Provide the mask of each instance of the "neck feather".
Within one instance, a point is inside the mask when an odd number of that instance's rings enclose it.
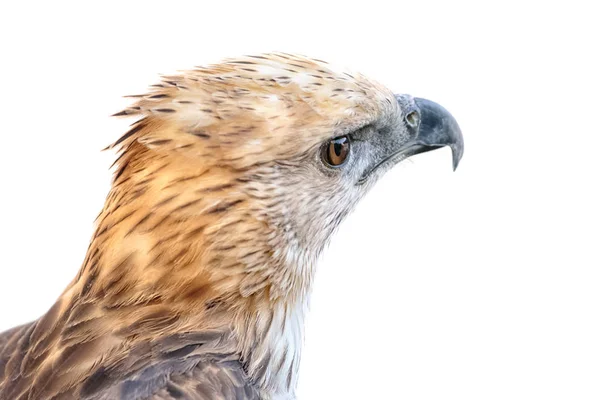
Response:
[[[169,164],[154,161],[155,168],[126,171],[117,178],[97,223],[97,228],[79,275],[63,296],[63,304],[77,304],[70,311],[90,304],[110,322],[110,329],[127,339],[151,340],[155,337],[190,331],[217,330],[233,333],[230,351],[238,354],[252,381],[259,386],[267,398],[285,399],[292,398],[297,379],[303,336],[303,328],[313,276],[314,258],[308,255],[293,241],[271,224],[262,204],[240,188],[232,188],[230,182],[240,181],[238,172],[196,169],[193,173],[179,174],[177,179],[157,180],[152,176],[159,169],[163,177],[171,173]],[[194,187],[195,198],[189,197],[190,187]]]

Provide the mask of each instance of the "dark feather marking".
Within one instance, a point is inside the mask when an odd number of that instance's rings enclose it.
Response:
[[[19,342],[19,348],[18,352],[25,357],[21,363],[21,367],[19,371],[20,374],[24,374],[26,370],[25,369],[27,363],[28,355],[28,351],[30,347],[31,341],[31,337],[35,327],[33,323],[32,325],[28,326],[22,334],[21,338]]]
[[[283,353],[281,356],[280,360],[278,364],[277,371],[279,371],[283,369],[284,363],[286,360],[287,359],[288,347],[286,347],[283,349]],[[282,319],[285,320],[285,318]]]
[[[171,382],[167,382],[166,390],[171,397],[175,399],[183,399],[185,395],[184,393]]]
[[[90,315],[91,311],[97,307],[96,303],[89,302],[91,303],[81,303],[74,307],[73,311],[71,313],[68,317],[66,324],[66,328],[71,328],[91,319]]]
[[[135,184],[135,187],[144,187],[145,184],[148,183],[152,182],[152,177],[151,177],[144,179],[140,181]]]
[[[245,232],[246,233],[252,233],[257,231],[260,229],[257,227],[253,227],[255,228],[246,229]]]
[[[98,272],[95,268],[91,268],[89,274],[87,278],[81,292],[81,296],[86,296],[90,291],[98,276]]]
[[[133,253],[131,253],[128,255],[116,265],[113,269],[113,271],[120,271],[124,272],[123,267],[124,269],[124,266],[128,265],[130,261],[133,257]]]
[[[157,99],[168,98],[169,96],[165,94],[158,94],[150,96],[147,98],[153,99]]]
[[[261,252],[263,250],[253,250],[255,251],[251,251],[239,256],[240,259],[246,258]]]
[[[222,301],[222,300],[218,298],[216,299],[212,299],[205,303],[205,308],[206,310],[210,310],[216,307],[223,302]]]
[[[173,358],[180,358],[184,357],[188,355],[201,346],[202,346],[203,343],[200,343],[196,344],[191,344],[164,353],[160,356],[164,359]]]
[[[203,188],[196,190],[196,193],[207,193],[222,190],[227,189],[233,187],[233,185],[231,184],[221,184],[223,185],[212,186],[214,187]]]
[[[199,234],[203,232],[205,228],[205,226],[201,226],[199,227],[194,229],[186,234],[186,238],[192,238]]]
[[[292,384],[293,375],[294,371],[294,368],[289,368],[286,383],[288,388],[290,388]]]
[[[210,138],[210,135],[201,130],[193,130],[195,131],[188,132],[188,133],[198,137],[206,139]]]
[[[88,247],[88,252],[82,264],[82,265],[87,266],[90,262],[97,254],[99,250],[97,247],[93,252],[91,252],[89,251],[91,247],[91,242],[90,245]],[[84,270],[80,270],[78,275],[78,279],[77,280],[80,278],[83,271]]]
[[[203,285],[194,286],[184,291],[177,296],[178,299],[182,299],[194,301],[199,298],[200,298],[204,295],[210,290],[208,286],[201,284]]]
[[[178,316],[171,313],[170,310],[158,310],[151,314],[145,316],[141,319],[124,328],[123,328],[116,332],[118,334],[122,334],[127,336],[131,336],[142,332],[146,333],[151,332],[158,332],[166,328],[178,320]]]
[[[159,109],[154,109],[154,111],[164,113],[175,113],[176,111],[176,110],[168,108],[157,108]]]
[[[147,231],[145,232],[151,232],[163,223],[168,219],[170,218],[170,215],[167,214],[153,225],[145,230]],[[165,239],[166,241],[166,238]]]
[[[183,204],[179,206],[173,210],[171,211],[174,212],[181,211],[194,205],[202,201],[203,200],[202,198],[198,198],[198,199],[193,200]]]
[[[147,191],[147,188],[141,188],[134,191],[129,199],[129,203],[130,202],[138,198],[142,195]]]
[[[162,252],[158,254],[147,264],[151,266],[156,264],[158,261],[158,260],[162,258],[164,254]],[[156,248],[156,245],[155,246]]]
[[[114,223],[108,228],[109,230],[115,227],[133,215],[136,211],[137,210],[133,210],[129,212]]]
[[[208,210],[207,213],[210,214],[221,213],[238,204],[242,203],[245,200],[239,199],[234,201],[226,203],[222,203]]]
[[[219,250],[221,252],[229,251],[237,247],[234,245],[227,245],[225,246],[221,246],[216,248],[216,250]]]
[[[81,398],[86,398],[92,395],[97,392],[104,387],[106,387],[108,382],[112,381],[111,380],[110,374],[106,367],[101,365],[96,370],[91,376],[85,380],[82,386],[81,393]]]
[[[175,263],[176,260],[181,257],[188,252],[188,248],[183,248],[174,256],[166,263],[169,265]]]
[[[117,183],[117,181],[119,178],[124,172],[127,166],[125,163],[116,173],[113,179],[113,183],[115,184],[115,187],[121,184],[122,182]]]
[[[164,238],[162,238],[157,242],[150,248],[150,251],[152,251],[158,247],[160,245],[164,243],[167,243],[172,239],[178,236],[179,236],[179,232],[175,232]],[[163,220],[164,220],[169,217],[167,216],[168,217],[163,218]]]
[[[206,174],[206,173],[210,171],[211,170],[207,170],[199,174],[185,177],[174,180],[164,187],[164,189],[166,189],[176,185],[176,184],[190,180],[199,178]]]
[[[239,238],[241,239],[237,239],[236,242],[237,245],[244,244],[252,241],[254,239],[248,238]]]
[[[118,145],[133,135],[138,132],[146,126],[145,122],[144,124],[144,119],[138,121],[132,128],[123,135],[115,142],[113,146],[117,146]]]
[[[155,209],[163,206],[167,204],[177,197],[179,196],[179,194],[175,194],[171,196],[170,196],[156,204],[154,207]]]
[[[110,292],[113,295],[117,294],[123,291],[124,289],[123,285],[119,286],[117,285],[123,282],[122,281],[126,272],[124,266],[128,264],[133,255],[131,253],[115,267],[112,274],[110,279],[102,286],[100,295],[105,295]]]
[[[113,180],[113,188],[117,188],[121,186],[125,183],[129,181],[132,177],[133,176],[129,175],[123,179],[118,182],[115,181],[121,176],[121,174],[126,170],[125,165],[123,165],[117,172],[114,177]]]
[[[148,214],[136,223],[125,235],[125,237],[126,237],[136,230],[136,229],[149,219],[153,214],[151,212]]]
[[[162,339],[156,344],[156,348],[163,352],[170,348],[177,346],[191,344],[204,344],[210,342],[219,340],[223,337],[223,333],[215,330],[210,331],[177,333],[166,337]]]
[[[170,162],[166,162],[161,166],[149,172],[150,176],[151,175],[155,174],[164,169],[170,165]]]
[[[172,140],[170,139],[160,139],[162,140],[157,140],[149,142],[146,143],[149,145],[159,146],[162,145],[167,144],[172,142]]]

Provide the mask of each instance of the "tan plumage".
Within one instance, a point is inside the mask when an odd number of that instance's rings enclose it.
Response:
[[[402,106],[390,91],[360,75],[336,70],[324,62],[282,53],[233,59],[207,68],[199,68],[164,79],[117,116],[136,117],[130,130],[111,147],[119,151],[114,180],[79,274],[45,315],[32,323],[0,335],[0,399],[119,398],[294,399],[305,313],[316,259],[339,222],[366,190],[347,184],[342,177],[313,168],[315,155],[326,140],[375,124],[404,124]]]

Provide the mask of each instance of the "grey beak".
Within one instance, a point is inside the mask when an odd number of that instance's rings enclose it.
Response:
[[[453,169],[456,169],[462,157],[464,149],[464,144],[462,134],[457,122],[451,114],[444,108],[438,104],[429,100],[418,98],[413,98],[420,118],[416,137],[407,144],[407,155],[409,156],[437,149],[443,147],[448,146],[452,149],[453,159]]]

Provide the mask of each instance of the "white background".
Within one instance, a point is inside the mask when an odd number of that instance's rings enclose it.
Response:
[[[346,65],[388,85],[394,91],[432,99],[449,108],[461,125],[465,139],[465,155],[458,171],[452,173],[450,149],[423,154],[398,166],[382,180],[341,228],[320,265],[309,320],[299,390],[302,399],[600,399],[600,186],[599,15],[590,2],[464,2],[448,1],[370,2],[240,2],[120,2],[116,3],[2,2],[0,9],[0,132],[0,331],[43,314],[76,273],[85,254],[95,218],[108,190],[113,155],[99,150],[125,132],[126,123],[108,117],[128,103],[122,95],[141,93],[162,74],[232,56],[275,50],[296,52]]]

